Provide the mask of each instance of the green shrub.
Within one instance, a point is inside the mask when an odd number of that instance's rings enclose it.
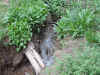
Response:
[[[65,10],[67,3],[67,1],[65,0],[43,0],[47,3],[48,7],[50,13],[51,12],[53,15],[58,17],[64,15]]]
[[[16,2],[16,5],[13,5],[14,3],[15,2],[11,3],[11,8],[9,9],[8,20],[12,22],[12,20],[17,20],[15,19],[21,20],[19,19],[25,18],[29,19],[29,22],[27,22],[31,24],[32,22],[32,25],[36,24],[41,23],[45,20],[48,12],[47,7],[47,5],[41,0],[35,0],[37,1],[33,0],[16,0],[19,2]]]
[[[66,16],[62,17],[57,23],[59,25],[55,27],[57,28],[55,28],[57,33],[58,33],[58,37],[60,38],[64,38],[65,36],[70,34],[71,35],[73,36],[71,37],[76,37],[83,36],[85,33],[87,31],[93,27],[94,23],[94,16],[95,18],[94,12],[89,10],[90,9],[77,9],[73,10],[67,10]]]
[[[84,51],[83,49],[79,50],[77,51],[79,52],[75,52],[74,56],[72,55],[66,55],[68,54],[63,55],[63,60],[59,60],[57,57],[57,63],[60,64],[56,66],[56,69],[59,74],[60,75],[100,75],[100,62],[99,64],[100,60],[100,49],[99,51],[100,47],[95,47],[97,46],[93,47],[88,47],[84,48]]]
[[[15,45],[19,48],[15,49],[18,51],[22,48],[26,48],[26,46],[24,46],[28,43],[27,42],[31,40],[32,34],[31,26],[29,25],[28,24],[26,19],[22,19],[24,20],[21,20],[15,23],[12,23],[8,28],[8,33],[10,42],[11,40],[11,45]]]
[[[8,23],[8,35],[12,45],[18,46],[17,47],[17,51],[21,50],[19,49],[25,48],[25,45],[31,40],[32,34],[32,30],[33,28],[33,33],[34,31],[33,36],[34,34],[35,33],[39,33],[40,29],[42,26],[43,21],[45,20],[48,13],[47,5],[41,0],[11,0],[11,2],[10,6],[6,20],[6,23]]]

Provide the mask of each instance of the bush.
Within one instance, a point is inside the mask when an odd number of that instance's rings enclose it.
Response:
[[[84,50],[82,49],[75,53],[74,56],[70,55],[63,55],[63,61],[60,60],[59,61],[57,57],[57,61],[59,65],[59,67],[57,64],[56,68],[58,69],[56,69],[59,74],[60,75],[100,75],[100,63],[99,65],[100,59],[100,50],[99,52],[100,47],[95,47],[97,46],[93,47],[86,47]]]
[[[73,35],[71,36],[75,38],[76,37],[84,36],[85,32],[89,30],[93,27],[94,23],[94,16],[95,18],[94,12],[89,10],[90,9],[76,9],[74,10],[67,10],[66,16],[63,17],[57,22],[58,26],[56,26],[56,32],[58,33],[58,37],[60,38],[64,38],[65,36],[71,34],[69,35]]]
[[[19,48],[15,49],[18,51],[22,48],[26,48],[26,46],[24,46],[28,43],[27,42],[31,40],[32,35],[32,31],[30,25],[29,26],[26,19],[22,19],[24,20],[21,20],[15,23],[11,23],[9,27],[8,28],[8,35],[11,42],[11,45],[15,45]]]
[[[9,10],[8,13],[6,21],[7,24],[8,22],[8,35],[12,45],[16,45],[17,46],[17,50],[18,52],[21,48],[25,48],[25,46],[28,42],[29,41],[31,40],[32,34],[32,28],[34,33],[39,33],[40,29],[42,26],[43,21],[45,20],[48,13],[47,7],[45,3],[41,0],[12,0],[10,5],[11,5]]]
[[[46,3],[47,3],[50,14],[51,13],[55,16],[59,17],[60,16],[64,15],[65,10],[67,3],[67,1],[65,0],[44,0],[45,2]]]

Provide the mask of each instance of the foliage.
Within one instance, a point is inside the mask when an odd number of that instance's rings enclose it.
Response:
[[[100,15],[100,9],[99,11],[100,7],[100,1],[98,0],[94,0],[94,1],[89,0],[88,5],[88,7],[90,3],[89,2],[91,1],[92,7],[88,8],[91,9],[96,10],[95,11],[94,15],[95,13],[95,19],[94,19],[96,27],[95,25],[94,30],[90,30],[86,31],[85,37],[88,42],[91,43],[95,43],[100,44],[100,30],[99,32],[100,28],[100,18],[99,20],[100,16],[99,13]],[[94,8],[95,9],[93,9],[93,8]]]
[[[84,50],[82,49],[75,52],[74,57],[72,56],[74,55],[69,54],[71,55],[65,55],[67,54],[63,55],[63,60],[58,60],[57,58],[57,63],[60,64],[56,66],[57,72],[58,70],[59,75],[100,75],[100,68],[99,70],[100,66],[100,63],[99,65],[100,59],[100,50],[99,52],[100,47],[95,46],[93,47],[88,47],[86,46]]]
[[[65,9],[67,4],[66,0],[43,0],[47,3],[49,11],[50,12],[55,16],[56,15],[58,17],[64,15]]]
[[[90,30],[86,32],[85,36],[86,40],[90,43],[95,43],[100,45],[100,31],[95,31],[95,32]]]
[[[96,7],[95,8],[96,12],[95,10],[96,18],[96,25],[97,23],[99,30],[100,28],[100,0],[95,0]]]
[[[86,30],[85,36],[86,40],[90,43],[94,43],[95,42],[96,44],[97,41],[95,32],[94,32],[90,30],[88,30],[87,32]]]
[[[63,57],[63,59],[61,62],[58,58],[57,61],[59,65],[59,67],[57,64],[56,68],[57,66],[57,70],[59,74],[60,75],[100,75],[100,63],[99,65],[100,59],[99,60],[100,56],[100,50],[99,52],[100,47],[99,47],[100,45],[100,29],[96,27],[99,27],[100,23],[100,22],[99,18],[96,18],[100,15],[96,13],[100,13],[98,9],[99,9],[99,0],[95,0],[92,2],[97,2],[95,7],[97,9],[93,11],[94,10],[91,10],[95,8],[90,8],[91,6],[88,5],[88,8],[84,9],[85,8],[76,8],[79,10],[76,10],[75,6],[74,9],[68,10],[67,8],[67,15],[63,17],[57,22],[58,26],[56,26],[56,31],[58,35],[59,38],[63,38],[67,36],[69,34],[73,35],[72,36],[72,37],[83,36],[85,35],[86,40],[91,43],[94,43],[99,44],[99,46],[94,46],[90,47],[86,46],[86,47],[81,49],[77,51],[76,50],[74,55],[66,55],[66,53]],[[87,0],[89,1],[91,0]],[[96,30],[97,29],[99,30]]]
[[[4,22],[4,18],[7,11],[7,7],[9,7],[5,4],[4,3],[2,0],[0,2],[0,39],[1,41],[4,36],[5,38],[5,34],[7,31],[7,27]]]
[[[14,3],[11,3],[11,8],[8,15],[12,17],[7,18],[10,20],[10,19],[13,20],[19,19],[20,21],[20,18],[25,18],[29,19],[29,23],[33,25],[34,27],[34,24],[42,23],[45,19],[45,17],[46,17],[48,12],[46,4],[41,0],[35,0],[37,1],[31,0],[18,0],[20,1],[16,2],[16,6]],[[16,16],[18,17],[15,17]]]
[[[28,42],[29,41],[31,40],[32,34],[32,28],[34,33],[39,33],[40,30],[39,29],[43,26],[41,25],[46,18],[46,17],[48,13],[47,7],[45,3],[41,0],[11,0],[10,8],[9,9],[8,14],[5,21],[8,25],[8,35],[12,45],[16,45],[17,46],[17,50],[18,52],[21,48],[25,48],[25,46]]]
[[[58,33],[58,37],[60,38],[64,38],[65,36],[69,34],[73,36],[72,37],[84,36],[82,35],[86,34],[84,33],[93,27],[94,23],[94,16],[95,18],[94,12],[89,10],[90,9],[76,9],[74,10],[67,10],[67,14],[66,12],[67,15],[63,17],[57,22],[58,26],[56,26],[56,32]]]
[[[30,25],[29,26],[26,19],[22,19],[24,20],[21,20],[15,23],[13,23],[8,27],[9,33],[8,31],[9,38],[11,42],[12,45],[16,45],[18,47],[17,50],[18,51],[22,48],[27,48],[24,46],[28,43],[27,42],[31,40],[32,35],[32,31]]]

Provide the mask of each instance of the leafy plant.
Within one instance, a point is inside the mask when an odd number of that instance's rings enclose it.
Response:
[[[87,31],[85,36],[87,41],[90,43],[95,43],[100,45],[100,31],[92,32],[94,31]]]
[[[48,13],[47,5],[41,0],[11,0],[10,8],[9,9],[8,14],[5,21],[8,25],[8,35],[11,42],[11,45],[13,45],[17,46],[17,50],[18,52],[23,48],[25,48],[26,44],[31,40],[32,34],[32,32],[34,32],[33,34],[35,33],[39,33],[40,29],[42,26],[43,21],[45,20]]]
[[[86,30],[85,36],[86,40],[90,43],[96,43],[97,41],[96,37],[97,37],[95,33],[96,32],[91,31],[93,30],[88,30],[87,32]]]
[[[7,31],[7,27],[5,23],[4,22],[4,18],[8,8],[9,7],[5,4],[4,4],[3,0],[1,0],[0,3],[0,40],[4,39],[2,38],[6,36],[5,35]]]
[[[51,13],[55,16],[56,15],[58,17],[64,15],[65,9],[67,5],[67,1],[65,0],[44,0],[45,3],[47,3],[50,14]]]
[[[32,30],[30,25],[28,25],[27,20],[28,19],[25,19],[21,20],[17,22],[13,23],[10,25],[9,24],[8,30],[9,40],[11,41],[11,45],[15,45],[19,48],[15,49],[17,50],[17,52],[22,48],[26,48],[26,46],[24,46],[28,43],[27,42],[31,40],[32,34]]]
[[[89,10],[90,9],[76,9],[74,10],[67,10],[66,16],[63,17],[57,22],[58,26],[56,26],[56,32],[58,33],[58,37],[60,38],[64,37],[63,38],[67,35],[69,34],[72,35],[73,38],[81,36],[83,36],[85,32],[92,28],[94,24],[94,16],[95,18],[94,12]]]
[[[69,54],[65,54],[61,57],[64,59],[61,60],[56,57],[56,60],[58,65],[56,65],[56,71],[59,73],[56,75],[100,75],[100,68],[99,70],[100,66],[100,63],[99,65],[100,59],[100,50],[99,52],[100,47],[96,46],[91,47],[87,46],[86,46],[83,51],[83,49],[76,51],[75,50],[74,56],[70,54],[68,55]]]

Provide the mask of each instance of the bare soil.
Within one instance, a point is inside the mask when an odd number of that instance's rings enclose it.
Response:
[[[18,55],[18,54],[15,49],[15,47],[11,46],[5,46],[1,44],[0,45],[0,75],[26,75],[23,73],[29,72],[27,73],[31,73],[29,74],[32,75],[33,70],[32,69],[31,65],[29,63],[25,57],[24,59],[16,68],[13,64],[13,60],[16,58],[14,57]],[[18,58],[17,61],[19,61]],[[19,58],[20,60],[20,57]]]

